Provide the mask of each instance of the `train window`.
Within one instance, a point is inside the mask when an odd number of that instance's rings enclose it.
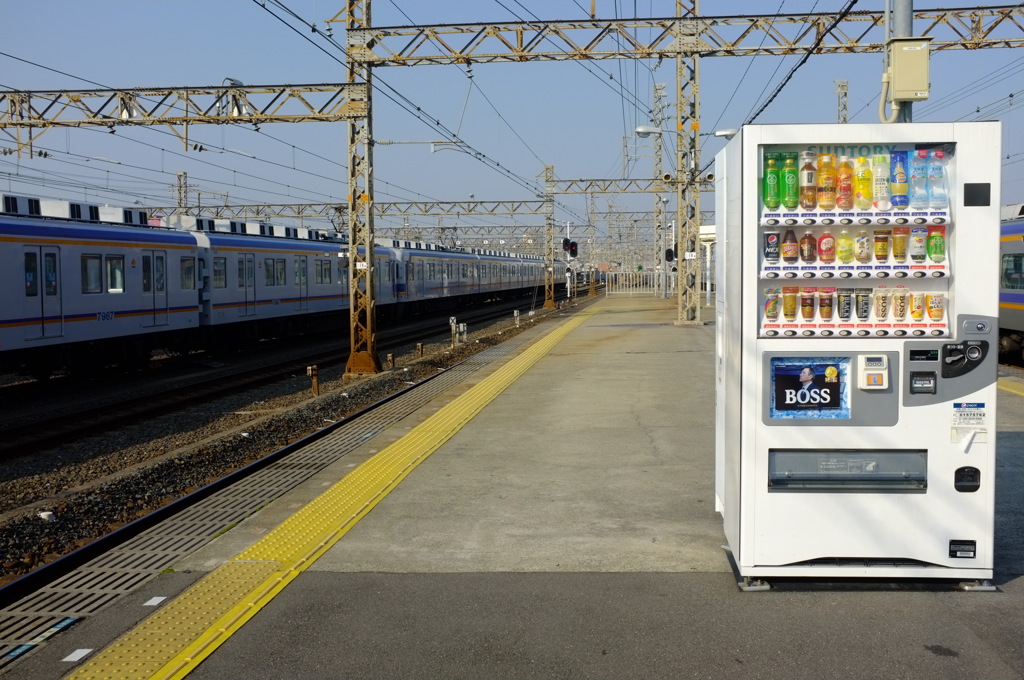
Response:
[[[193,290],[196,288],[195,267],[195,257],[182,257],[180,261],[180,280],[181,284],[180,288],[183,290]]]
[[[80,220],[82,219],[82,208],[81,204],[71,203],[70,206],[70,215],[71,219]]]
[[[152,255],[143,255],[142,262],[142,289],[144,293],[148,293],[152,292]]]
[[[1024,254],[1006,254],[1002,256],[1002,281],[1001,288],[1007,289],[1020,290],[1024,288]]]
[[[244,288],[246,284],[246,274],[245,259],[242,255],[237,258],[237,268],[238,288]]]
[[[91,205],[89,207],[89,221],[99,221],[99,207]]]
[[[17,202],[17,197],[11,196],[3,196],[3,209],[5,213],[18,213]]]
[[[39,293],[38,290],[38,253],[25,253],[24,264],[25,288],[27,297],[37,297]]]
[[[330,260],[318,260],[316,272],[317,283],[328,285],[332,283],[332,273]]]
[[[286,260],[282,258],[275,260],[275,280],[274,285],[281,286],[287,286],[286,269]]]
[[[227,288],[227,272],[226,257],[213,257],[213,288]]]
[[[28,215],[41,215],[40,200],[35,198],[28,198]]]
[[[106,271],[107,293],[124,293],[124,256],[119,255],[117,256],[105,256]]]
[[[274,258],[265,258],[264,264],[265,276],[265,281],[264,282],[266,286],[271,286],[275,285],[274,264]]]
[[[100,255],[81,255],[82,292],[85,294],[97,294],[102,292],[102,259]]]
[[[165,257],[162,253],[155,256],[154,280],[155,284],[155,288],[157,292],[165,292]]]
[[[45,295],[50,296],[56,296],[58,293],[58,274],[57,257],[56,253],[44,253],[44,259],[43,278]]]

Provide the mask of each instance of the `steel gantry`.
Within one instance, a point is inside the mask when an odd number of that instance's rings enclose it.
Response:
[[[347,215],[352,256],[350,270],[352,345],[349,372],[378,371],[373,328],[372,245],[373,241],[372,74],[373,67],[506,62],[654,58],[676,58],[677,84],[677,175],[671,182],[677,196],[679,243],[686,266],[679,268],[679,323],[699,322],[700,259],[695,255],[699,240],[699,58],[766,54],[882,52],[885,48],[884,15],[879,11],[753,16],[700,16],[698,0],[677,0],[674,17],[614,20],[544,21],[427,26],[375,27],[371,25],[370,0],[346,0],[346,9],[328,21],[344,22],[346,30],[347,79],[343,85],[262,87],[138,88],[76,92],[0,91],[0,125],[20,154],[43,132],[54,127],[141,125],[170,125],[187,146],[188,125],[200,123],[267,123],[329,120],[349,122]],[[933,36],[932,51],[1024,46],[1024,6],[1015,5],[917,11],[912,15],[921,34]],[[327,96],[324,103],[312,105],[313,95]],[[267,102],[257,101],[260,94],[270,98]]]

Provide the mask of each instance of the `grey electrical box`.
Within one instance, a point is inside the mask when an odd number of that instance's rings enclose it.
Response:
[[[892,37],[887,43],[889,57],[890,97],[892,101],[920,101],[929,98],[929,44],[932,37]]]

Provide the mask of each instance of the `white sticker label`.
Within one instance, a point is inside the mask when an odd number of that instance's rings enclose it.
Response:
[[[957,402],[953,404],[953,410],[952,427],[980,427],[984,425],[986,417],[986,411],[984,403]]]

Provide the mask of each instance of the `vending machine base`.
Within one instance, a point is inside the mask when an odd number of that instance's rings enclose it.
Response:
[[[987,570],[962,570],[905,561],[838,558],[826,560],[817,560],[809,564],[745,568],[741,574],[729,545],[722,548],[729,553],[730,561],[737,579],[737,586],[744,592],[760,592],[772,590],[774,583],[798,579],[805,585],[820,586],[826,584],[833,586],[855,584],[859,587],[874,585],[887,588],[906,582],[918,583],[923,579],[936,583],[948,583],[950,587],[969,592],[994,592],[999,589],[991,583],[992,573]]]

